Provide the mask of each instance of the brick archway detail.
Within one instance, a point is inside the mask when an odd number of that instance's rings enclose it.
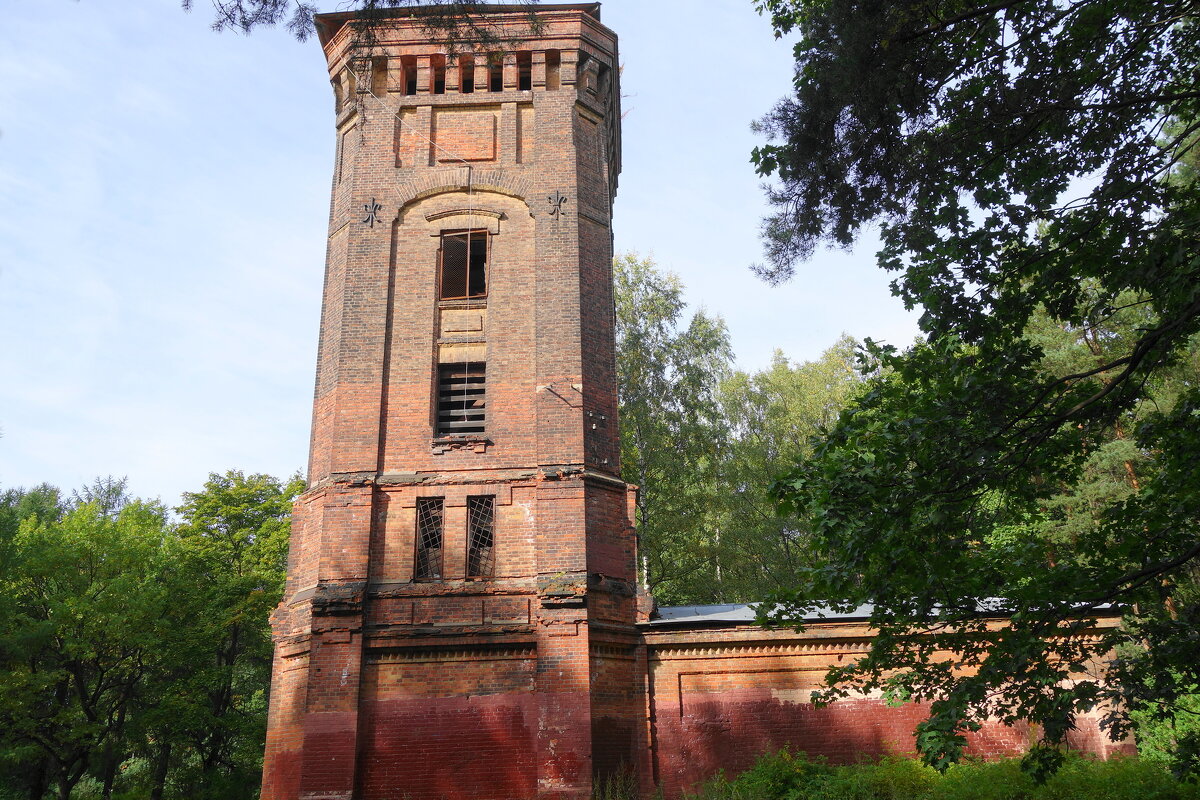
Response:
[[[527,207],[532,188],[527,178],[500,170],[477,170],[460,167],[432,171],[400,185],[397,191],[397,210],[400,215],[411,204],[435,195],[454,192],[494,193],[504,195],[524,202]],[[531,208],[530,215],[534,216]]]

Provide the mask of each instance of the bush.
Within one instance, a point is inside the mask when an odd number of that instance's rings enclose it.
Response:
[[[891,757],[858,765],[836,766],[783,751],[762,757],[754,766],[731,781],[720,775],[706,783],[688,800],[1200,800],[1200,785],[1179,782],[1159,763],[1129,758],[1102,761],[1071,755],[1062,769],[1041,787],[1020,769],[1019,758],[988,762],[970,761],[954,765],[942,775],[912,759]]]

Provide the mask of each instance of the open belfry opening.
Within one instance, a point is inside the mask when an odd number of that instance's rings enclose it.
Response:
[[[889,753],[913,753],[913,728],[926,712],[918,703],[891,709],[879,696],[854,696],[823,709],[810,702],[829,667],[866,654],[872,637],[863,612],[816,615],[804,633],[758,628],[749,606],[658,608],[637,585],[634,489],[620,480],[610,220],[621,154],[618,40],[601,22],[598,3],[492,7],[480,21],[500,38],[450,49],[432,40],[418,12],[398,9],[374,24],[369,48],[357,47],[353,13],[317,16],[335,99],[333,183],[307,491],[295,502],[285,597],[273,616],[275,651],[262,791],[263,800],[584,800],[597,789],[673,799],[719,769],[735,773],[782,746],[843,762]],[[989,722],[967,737],[974,755],[1018,754],[1037,738],[1029,728]],[[1072,747],[1103,755],[1128,746],[1107,742],[1097,725],[1099,709],[1069,734]]]

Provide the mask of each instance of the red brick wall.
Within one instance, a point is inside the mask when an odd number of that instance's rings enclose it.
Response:
[[[468,650],[453,652],[418,651],[380,655],[369,664],[362,681],[364,724],[360,789],[364,797],[401,800],[410,797],[442,797],[452,800],[533,797],[537,770],[535,761],[536,699],[533,692],[537,659],[532,647],[504,651]]]
[[[667,798],[674,798],[720,770],[731,776],[751,766],[762,754],[785,748],[842,763],[888,754],[915,755],[913,732],[928,711],[918,703],[891,707],[879,698],[844,699],[820,709],[808,702],[812,691],[821,685],[827,668],[864,654],[869,644],[869,632],[863,622],[813,624],[804,634],[763,630],[753,626],[676,629],[661,627],[644,631],[649,650],[650,704],[654,775]],[[994,757],[1020,754],[1035,738],[1028,725],[1008,727],[996,722],[968,735],[969,751],[975,756]],[[1071,747],[1103,756],[1130,751],[1129,745],[1106,742],[1094,716],[1083,717],[1069,740]]]
[[[519,90],[516,54],[504,56],[503,92],[489,91],[486,55],[477,55],[473,94],[461,93],[456,59],[446,59],[446,93],[433,91],[433,68],[446,57],[417,20],[398,15],[372,50],[375,76],[353,76],[346,14],[321,17],[322,41],[338,96],[335,163],[311,444],[309,490],[296,505],[286,598],[273,616],[277,648],[263,797],[267,800],[472,797],[589,797],[594,769],[608,772],[645,754],[645,707],[633,602],[634,541],[616,458],[616,396],[612,323],[610,217],[619,93],[596,93],[600,63],[616,75],[616,40],[584,7],[542,6],[542,28],[516,48],[531,66],[531,89]],[[439,435],[435,425],[438,364],[486,363],[486,433],[458,439]],[[442,233],[465,230],[488,232],[488,295],[466,301],[438,299],[438,251]],[[439,580],[414,582],[417,499],[443,498],[443,567]],[[467,497],[495,497],[495,570],[491,576],[467,576]],[[561,65],[555,85],[546,84],[547,51],[558,51]],[[513,15],[513,33],[528,34],[523,11]],[[591,63],[577,92],[575,64]],[[408,75],[417,76],[416,95],[407,94]],[[382,100],[359,93],[369,85]]]

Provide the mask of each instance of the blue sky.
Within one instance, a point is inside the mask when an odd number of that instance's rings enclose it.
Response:
[[[0,488],[48,482],[71,489],[104,474],[128,477],[134,493],[175,505],[181,492],[199,488],[209,472],[231,469],[287,475],[306,461],[334,135],[331,92],[320,47],[271,30],[247,36],[212,33],[207,3],[186,15],[175,0],[39,0],[8,15],[0,32],[0,466]],[[766,207],[748,155],[757,140],[748,127],[790,87],[792,42],[776,40],[749,0],[608,0],[602,18],[620,36],[624,106],[623,169],[614,217],[617,249],[648,255],[683,279],[690,303],[726,319],[741,368],[761,369],[778,347],[796,361],[815,358],[843,332],[905,344],[916,333],[915,321],[887,291],[887,277],[873,266],[874,241],[864,239],[853,253],[821,252],[786,287],[766,287],[747,270],[761,255],[756,230]]]

